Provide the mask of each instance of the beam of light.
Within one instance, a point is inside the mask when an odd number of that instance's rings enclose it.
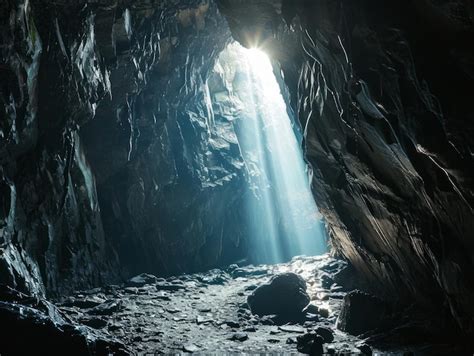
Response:
[[[290,116],[268,56],[258,49],[246,49],[235,43],[228,46],[219,59],[219,64],[227,74],[226,80],[232,89],[229,95],[234,97],[231,101],[239,110],[238,120],[234,122],[241,151],[247,167],[250,192],[246,202],[250,238],[254,261],[268,263],[281,262],[299,254],[316,255],[327,252],[325,228],[312,195],[308,175],[308,167],[304,161],[301,145],[296,136],[294,121]]]

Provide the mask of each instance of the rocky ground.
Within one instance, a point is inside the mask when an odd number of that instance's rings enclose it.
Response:
[[[432,330],[439,322],[417,318],[412,310],[405,320],[381,300],[355,289],[353,274],[345,262],[324,255],[316,257],[295,257],[291,262],[274,265],[244,266],[232,265],[225,269],[215,269],[204,273],[186,274],[165,279],[148,274],[137,275],[121,285],[112,285],[79,292],[55,302],[26,295],[0,284],[0,355],[47,354],[90,355],[135,355],[192,353],[205,354],[258,354],[361,355],[470,355],[458,344],[451,344],[446,332],[430,339],[423,330]],[[372,345],[383,348],[383,353]],[[400,345],[417,345],[408,347]]]
[[[164,279],[149,275],[140,275],[131,279],[123,286],[114,285],[82,292],[60,302],[59,309],[75,322],[94,328],[101,339],[114,340],[124,345],[123,351],[133,353],[173,353],[187,352],[210,353],[295,353],[299,351],[306,353],[344,353],[371,354],[371,349],[361,340],[336,329],[336,324],[345,294],[344,287],[334,283],[333,277],[345,267],[343,263],[326,255],[318,257],[298,257],[285,264],[240,267],[233,265],[225,270],[215,269],[205,273],[183,275]],[[267,283],[280,274],[280,285],[271,286]],[[270,314],[273,307],[278,315],[257,315],[252,313]],[[296,287],[290,283],[292,279],[303,284]],[[266,285],[267,293],[259,293],[262,289],[261,285]],[[288,272],[300,275],[304,281],[293,275]],[[309,300],[312,303],[301,312]],[[246,303],[249,296],[251,303]]]

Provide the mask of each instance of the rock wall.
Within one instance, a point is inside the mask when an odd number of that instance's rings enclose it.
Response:
[[[454,318],[465,333],[472,333],[474,311],[471,306],[474,289],[471,271],[473,266],[473,135],[471,95],[474,83],[473,68],[473,23],[471,2],[455,1],[442,2],[432,1],[273,1],[219,0],[220,9],[227,17],[234,37],[247,46],[259,45],[279,61],[306,135],[305,146],[307,158],[314,168],[313,188],[316,199],[327,221],[334,252],[350,261],[366,282],[368,288],[393,301],[416,305]]]
[[[222,121],[214,121],[206,80],[218,55],[231,38],[225,19],[219,15],[215,4],[207,1],[108,1],[98,2],[76,1],[12,1],[3,2],[0,8],[1,56],[0,165],[0,282],[32,294],[55,294],[117,280],[122,276],[145,271],[163,275],[206,268],[243,256],[239,217],[239,191],[244,181],[239,158],[221,147],[216,140],[232,134],[233,128]]]

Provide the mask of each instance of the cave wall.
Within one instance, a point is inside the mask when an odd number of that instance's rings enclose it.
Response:
[[[473,213],[473,110],[470,101],[473,91],[473,31],[472,2],[454,1],[443,2],[431,1],[276,1],[218,0],[221,11],[227,18],[234,37],[247,46],[259,45],[279,61],[292,97],[292,102],[304,128],[306,157],[314,169],[313,189],[316,200],[327,222],[334,253],[350,261],[371,291],[402,305],[413,304],[456,320],[463,332],[472,333],[474,311],[472,305],[474,288],[472,275],[474,226]]]
[[[241,160],[235,150],[232,140],[233,128],[226,120],[214,120],[206,79],[220,52],[230,40],[228,26],[214,3],[206,1],[108,1],[91,3],[87,1],[12,1],[0,4],[1,59],[0,164],[0,244],[0,282],[32,294],[55,294],[115,281],[138,272],[168,274],[209,268],[221,263],[229,263],[243,254],[245,243],[241,237],[239,190],[243,189],[244,177]]]

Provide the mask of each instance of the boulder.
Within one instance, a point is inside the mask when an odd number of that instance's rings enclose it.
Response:
[[[252,313],[262,316],[265,315],[276,315],[285,317],[292,316],[296,316],[301,314],[303,309],[309,304],[310,299],[306,291],[306,283],[303,278],[296,274],[292,273],[283,273],[272,278],[269,283],[260,286],[248,297],[247,301]]]
[[[386,320],[389,313],[389,310],[387,306],[383,301],[376,297],[357,290],[349,293],[344,297],[343,305],[340,314],[337,324],[337,328],[350,334],[357,335],[376,329],[382,326],[384,320]]]

